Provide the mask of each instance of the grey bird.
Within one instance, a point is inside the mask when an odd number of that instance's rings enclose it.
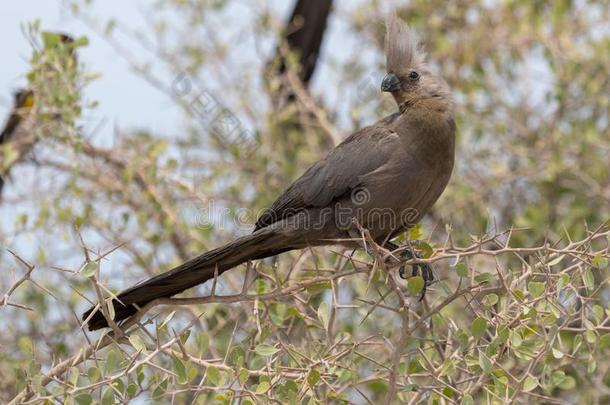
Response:
[[[270,257],[290,250],[323,245],[362,246],[362,231],[366,230],[372,239],[381,245],[392,249],[396,247],[390,240],[418,222],[429,210],[445,189],[453,170],[455,137],[454,106],[448,84],[426,64],[417,34],[395,16],[388,20],[386,41],[387,73],[381,84],[381,90],[392,94],[398,107],[397,112],[350,135],[324,158],[316,163],[291,185],[257,221],[254,232],[188,261],[169,271],[142,282],[118,294],[112,304],[114,308],[114,321],[121,322],[136,314],[141,307],[158,298],[169,297],[209,280],[247,261]],[[106,319],[96,305],[85,312],[83,318],[91,331],[108,326]],[[433,278],[428,266],[420,266],[427,283]]]

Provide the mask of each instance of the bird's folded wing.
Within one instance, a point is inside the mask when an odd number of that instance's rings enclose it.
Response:
[[[399,145],[400,140],[397,134],[387,127],[380,125],[374,125],[362,129],[349,136],[323,159],[312,166],[283,193],[258,219],[255,226],[255,231],[287,218],[301,210],[309,208],[321,208],[329,206],[332,202],[349,193],[360,185],[361,177],[377,169],[387,162],[388,158]]]

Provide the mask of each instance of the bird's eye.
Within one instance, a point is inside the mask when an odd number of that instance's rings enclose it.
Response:
[[[410,80],[414,81],[419,79],[420,75],[415,71],[411,71],[408,76]]]

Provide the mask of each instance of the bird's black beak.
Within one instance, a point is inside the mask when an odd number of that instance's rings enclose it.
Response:
[[[382,81],[381,86],[381,90],[384,92],[392,92],[398,90],[400,87],[400,81],[398,77],[394,74],[392,73],[388,73],[384,78]]]

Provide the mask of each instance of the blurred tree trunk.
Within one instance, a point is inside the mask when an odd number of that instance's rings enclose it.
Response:
[[[278,38],[276,50],[268,62],[264,74],[267,93],[273,107],[268,114],[268,128],[263,134],[261,142],[265,148],[259,152],[266,155],[264,173],[264,193],[261,193],[256,205],[260,207],[267,207],[280,192],[311,164],[317,160],[340,140],[335,134],[334,127],[326,115],[326,109],[309,92],[310,83],[319,61],[320,52],[332,6],[332,0],[297,0],[290,16],[286,22]]]
[[[286,25],[282,42],[278,47],[276,57],[279,63],[278,68],[278,73],[283,74],[286,70],[288,65],[287,56],[283,51],[282,46],[286,46],[288,52],[298,55],[298,64],[297,75],[305,87],[307,87],[316,67],[323,38],[326,31],[327,21],[331,10],[332,0],[297,0],[291,16]]]

